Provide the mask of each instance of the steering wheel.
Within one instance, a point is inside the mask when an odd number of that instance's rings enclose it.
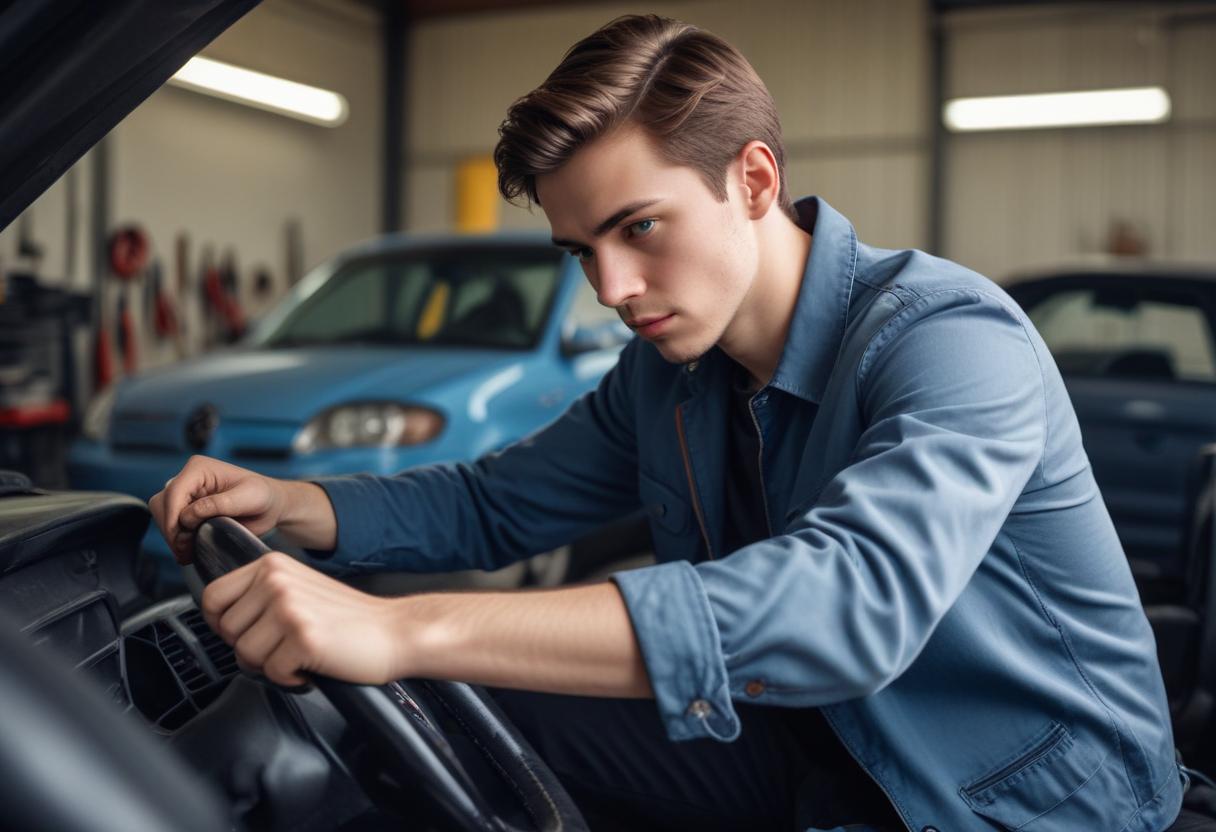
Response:
[[[468,832],[525,832],[502,818],[519,807],[495,807],[471,778],[440,731],[417,701],[439,702],[508,784],[532,821],[529,832],[578,832],[589,827],[553,773],[483,690],[461,683],[441,681],[400,681],[384,686],[357,685],[314,674],[310,679],[351,726],[377,747],[398,782],[416,782],[454,828]],[[223,517],[206,520],[196,532],[194,567],[205,584],[271,551],[268,546],[233,519]]]

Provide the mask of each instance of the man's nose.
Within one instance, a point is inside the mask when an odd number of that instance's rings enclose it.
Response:
[[[633,263],[628,258],[612,259],[600,258],[597,264],[597,300],[603,306],[616,308],[622,306],[628,301],[641,295],[645,289],[645,282]]]

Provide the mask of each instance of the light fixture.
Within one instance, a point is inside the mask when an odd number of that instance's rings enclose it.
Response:
[[[346,98],[337,93],[201,57],[193,57],[168,81],[173,85],[303,120],[318,125],[334,127],[344,122],[349,114]]]
[[[1169,95],[1160,86],[1091,91],[983,97],[954,99],[946,103],[943,110],[943,119],[948,129],[958,132],[1088,126],[1163,122],[1169,118],[1171,108]]]

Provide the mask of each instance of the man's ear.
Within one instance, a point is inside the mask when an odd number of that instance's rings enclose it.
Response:
[[[773,204],[777,203],[781,185],[778,164],[772,151],[766,143],[755,139],[744,146],[737,157],[737,168],[740,172],[743,199],[750,219],[757,220],[765,216]]]

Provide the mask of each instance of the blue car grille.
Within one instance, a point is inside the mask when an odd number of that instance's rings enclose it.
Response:
[[[290,423],[247,420],[226,420],[222,418],[210,440],[202,448],[190,447],[186,437],[186,423],[185,418],[169,415],[135,414],[121,414],[115,416],[111,426],[110,443],[115,451],[191,453],[196,452],[228,455],[249,460],[285,460],[291,457],[291,440],[299,426]]]
[[[169,415],[137,414],[116,414],[111,425],[110,438],[111,445],[118,450],[141,451],[181,451],[186,449],[183,424],[180,419]]]

